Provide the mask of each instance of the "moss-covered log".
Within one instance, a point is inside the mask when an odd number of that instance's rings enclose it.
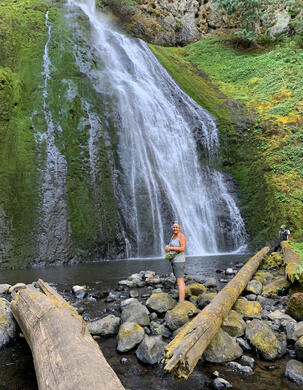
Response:
[[[288,241],[283,241],[282,244],[283,261],[286,267],[285,268],[285,273],[287,277],[287,278],[290,282],[294,283],[298,276],[303,277],[303,275],[299,275],[298,271],[298,267],[301,263],[301,259],[299,255],[292,249]]]
[[[105,359],[97,344],[88,332],[86,324],[74,309],[56,291],[43,281],[38,280],[40,291],[32,286],[28,286],[18,292],[12,303],[12,311],[32,351],[38,384],[40,390],[82,390],[86,389],[111,390],[125,390],[120,381]]]
[[[265,247],[248,260],[246,264],[242,267],[235,277],[228,283],[212,301],[209,305],[205,307],[199,315],[194,319],[182,330],[176,336],[166,348],[166,360],[165,371],[174,371],[175,375],[180,378],[182,377],[187,379],[193,370],[196,364],[211,341],[220,328],[224,319],[228,314],[238,297],[244,289],[251,278],[258,268],[261,262],[270,249]]]

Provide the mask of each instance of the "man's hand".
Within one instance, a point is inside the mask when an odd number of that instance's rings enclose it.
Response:
[[[166,252],[170,251],[170,246],[168,245],[165,246],[165,250]]]

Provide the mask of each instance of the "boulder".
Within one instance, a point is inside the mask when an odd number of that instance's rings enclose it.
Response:
[[[293,318],[298,321],[302,321],[303,319],[303,293],[294,293],[290,298],[288,304],[287,303],[286,313],[290,315]]]
[[[135,298],[131,298],[125,301],[129,301],[126,305],[124,300],[124,305],[121,304],[122,308],[121,319],[122,322],[134,322],[138,324],[143,326],[147,326],[150,325],[149,312],[147,308],[137,300]]]
[[[245,329],[246,325],[241,315],[237,312],[233,310],[231,310],[228,315],[224,320],[222,324],[222,329],[226,332],[231,336],[233,337],[237,337],[241,336],[245,333]]]
[[[208,361],[214,363],[223,363],[228,362],[234,360],[238,358],[242,355],[243,351],[233,338],[224,331],[221,328],[212,340],[202,356]]]
[[[248,366],[252,368],[252,369],[254,368],[254,364],[255,360],[251,357],[246,355],[243,355],[241,358],[241,362],[244,366]]]
[[[276,336],[269,326],[260,320],[255,319],[247,324],[246,329],[246,336],[250,343],[263,358],[270,361],[275,360],[278,356],[280,352],[280,344]]]
[[[11,286],[10,284],[0,284],[0,294],[6,294],[8,293]]]
[[[121,325],[119,329],[117,340],[118,341],[117,350],[120,352],[126,352],[132,349],[133,348],[143,340],[144,336],[144,330],[139,324],[132,322],[126,322]]]
[[[287,339],[296,342],[302,335],[303,337],[303,321],[298,323],[293,320],[294,321],[287,321],[286,325],[285,326],[285,330],[287,335]]]
[[[233,307],[234,311],[235,310],[244,316],[244,317],[251,318],[259,317],[260,313],[261,313],[262,309],[261,305],[258,302],[254,301],[249,301],[241,296],[236,302]]]
[[[193,296],[191,295],[198,296],[206,292],[206,288],[203,284],[199,283],[193,283],[191,284],[186,286],[185,293],[186,297],[188,297]]]
[[[186,301],[184,301],[176,305],[172,310],[171,310],[166,313],[165,317],[165,321],[167,325],[171,330],[175,330],[177,329],[189,321],[192,316],[196,315],[199,311],[195,305],[190,302]]]
[[[292,359],[288,361],[286,366],[285,375],[288,379],[295,383],[296,385],[301,386],[303,385],[303,363],[293,359]]]
[[[148,336],[146,334],[143,340],[139,346],[136,351],[136,355],[138,359],[144,363],[151,364],[155,364],[160,362],[164,356],[166,344],[163,342],[161,336]]]
[[[284,9],[282,10],[277,10],[275,13],[275,23],[269,30],[269,35],[272,36],[283,33],[287,32],[291,18],[290,14],[289,14],[288,10]]]
[[[12,314],[11,307],[9,301],[3,298],[0,298],[0,348],[9,342],[10,339],[12,339],[17,336],[17,325]]]
[[[247,285],[245,291],[258,295],[261,294],[262,290],[263,287],[261,282],[256,280],[251,280]]]
[[[204,285],[206,288],[217,287],[217,282],[215,278],[213,277],[209,278],[204,282]]]
[[[270,297],[273,296],[286,294],[289,289],[290,285],[290,283],[286,280],[285,276],[277,279],[263,287],[262,295],[266,297]]]
[[[157,294],[152,294],[150,298],[147,300],[146,305],[150,310],[155,311],[158,313],[164,313],[173,308],[177,303],[169,294],[165,293],[155,293]]]
[[[284,313],[279,310],[275,310],[275,311],[268,314],[268,318],[273,321],[278,320],[280,321],[285,320],[291,321],[292,319],[289,315]]]
[[[215,293],[206,293],[199,295],[197,298],[197,306],[200,308],[198,309],[203,309],[204,307],[208,305],[217,294]]]
[[[111,314],[99,320],[98,320],[90,322],[87,322],[87,326],[89,331],[92,335],[111,336],[117,333],[119,328],[120,322],[120,318]]]

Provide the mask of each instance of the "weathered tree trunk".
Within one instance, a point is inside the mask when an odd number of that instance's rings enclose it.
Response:
[[[282,245],[283,261],[286,266],[285,269],[285,273],[287,277],[287,278],[290,282],[294,283],[296,279],[296,275],[301,279],[303,279],[303,274],[300,275],[298,271],[298,265],[300,265],[302,261],[300,257],[290,246],[288,241],[284,241],[280,244]]]
[[[38,284],[42,292],[32,286],[28,286],[18,292],[11,304],[13,313],[32,351],[39,390],[125,390],[120,381],[105,359],[98,345],[88,332],[86,324],[73,307],[45,282],[39,279]]]
[[[220,328],[224,319],[228,314],[238,297],[244,289],[258,268],[261,262],[270,249],[266,246],[250,259],[246,263],[232,280],[222,289],[209,305],[204,308],[184,329],[180,331],[177,335],[166,348],[166,362],[165,371],[174,371],[175,375],[180,378],[182,377],[187,379],[193,370],[206,348]]]

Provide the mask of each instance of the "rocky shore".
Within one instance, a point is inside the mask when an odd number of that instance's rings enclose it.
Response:
[[[185,324],[201,311],[214,297],[217,293],[235,274],[242,264],[237,264],[236,267],[217,271],[217,277],[200,280],[186,274],[186,302],[177,304],[178,293],[175,287],[175,279],[172,274],[158,275],[153,271],[142,271],[131,275],[125,280],[121,280],[113,290],[104,291],[83,286],[73,286],[71,291],[64,294],[87,322],[89,331],[102,347],[103,340],[116,337],[116,348],[120,356],[120,364],[125,364],[131,355],[135,354],[138,364],[149,365],[156,368],[164,363],[165,347]],[[273,253],[267,257],[225,319],[220,330],[211,342],[202,357],[200,362],[228,367],[241,377],[254,375],[255,360],[279,363],[279,359],[283,357],[288,359],[285,370],[285,377],[298,386],[303,386],[303,295],[300,291],[300,286],[293,285],[285,279],[282,254]],[[21,333],[12,316],[9,302],[16,291],[26,285],[19,283],[14,286],[0,284],[0,343],[1,347],[16,339]],[[216,389],[230,388],[236,384],[228,381],[216,368],[209,379],[212,387]],[[102,307],[102,314],[97,318],[90,318],[85,309],[87,300]]]

